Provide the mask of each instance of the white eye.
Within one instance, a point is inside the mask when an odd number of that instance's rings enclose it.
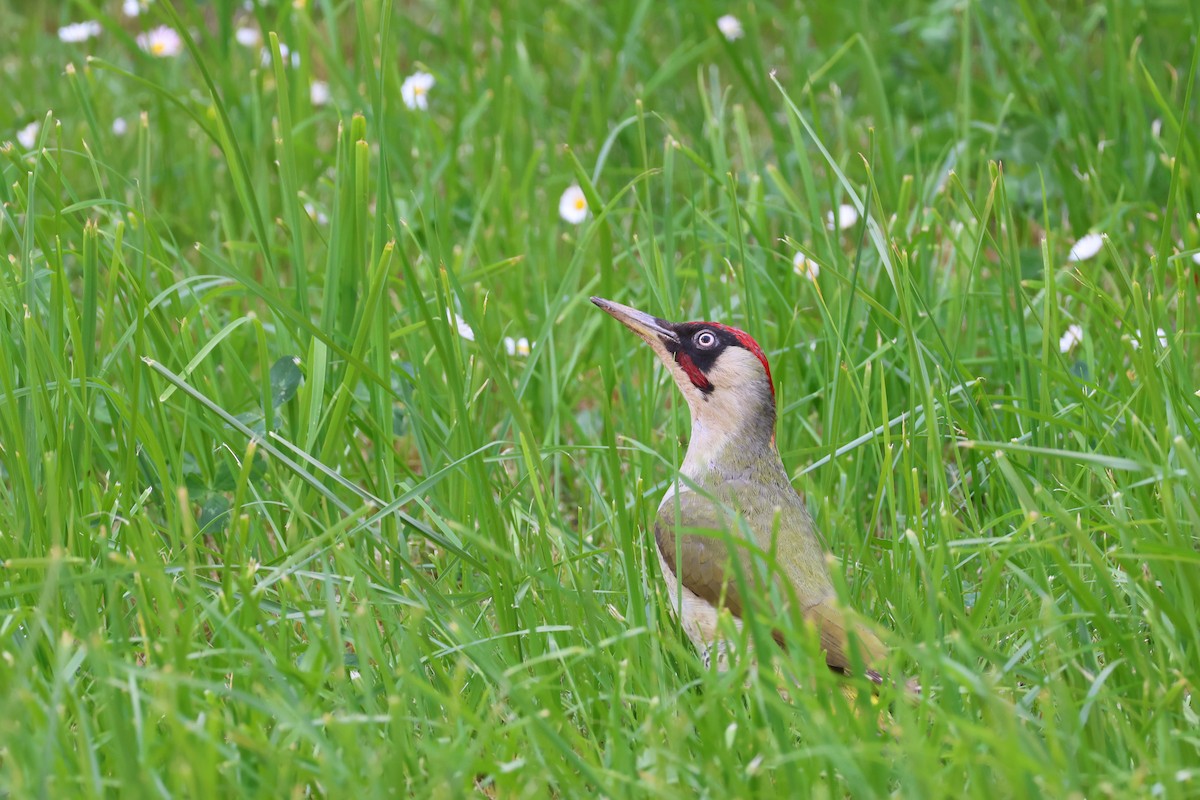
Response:
[[[698,333],[694,339],[696,346],[702,349],[713,349],[719,341],[713,332],[705,330]]]

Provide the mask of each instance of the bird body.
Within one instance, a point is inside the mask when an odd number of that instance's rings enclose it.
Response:
[[[655,547],[669,600],[685,632],[708,662],[715,651],[719,668],[726,667],[727,643],[720,634],[718,622],[721,609],[728,611],[739,631],[751,604],[771,603],[794,604],[817,629],[829,668],[846,673],[853,669],[847,627],[853,625],[857,650],[868,676],[879,682],[878,664],[887,650],[872,632],[854,622],[839,606],[827,566],[827,553],[804,503],[791,484],[775,444],[776,409],[773,383],[766,357],[753,338],[739,330],[713,322],[673,323],[599,297],[591,301],[634,331],[653,348],[671,373],[689,405],[693,431],[678,475],[659,506],[654,525]],[[782,633],[772,634],[784,646]],[[743,586],[753,596],[742,597]]]

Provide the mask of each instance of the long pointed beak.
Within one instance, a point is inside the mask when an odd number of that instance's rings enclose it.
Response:
[[[669,343],[678,343],[679,339],[670,322],[650,315],[636,309],[602,298],[594,296],[590,298],[593,303],[623,324],[640,337],[658,349]]]

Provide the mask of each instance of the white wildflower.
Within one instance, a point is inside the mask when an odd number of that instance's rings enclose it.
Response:
[[[118,136],[122,136],[128,131],[128,125],[126,120],[122,117],[116,117],[112,123],[112,132]]]
[[[576,184],[572,184],[561,195],[559,203],[559,213],[561,218],[568,223],[576,225],[581,224],[588,216],[588,206],[586,198],[581,188]]]
[[[803,252],[797,251],[793,258],[793,271],[799,276],[815,282],[819,276],[820,270],[819,264],[813,260],[808,258]]]
[[[453,322],[456,327],[458,334],[463,338],[469,341],[475,341],[475,335],[473,330],[465,320],[459,314],[448,312],[447,320]]]
[[[327,82],[315,80],[310,84],[310,101],[313,106],[323,106],[329,103],[331,96],[330,88]]]
[[[516,356],[527,357],[531,351],[531,346],[529,340],[525,337],[521,337],[517,340],[512,337],[504,337],[504,343],[505,351],[510,356]]]
[[[1083,338],[1083,329],[1077,324],[1070,324],[1060,339],[1059,345],[1061,353],[1065,354],[1069,352],[1082,342]]]
[[[1072,262],[1087,260],[1092,258],[1097,255],[1103,246],[1104,236],[1098,233],[1088,233],[1077,241],[1072,247],[1068,256],[1068,260]]]
[[[1156,336],[1159,344],[1162,349],[1166,349],[1168,345],[1168,341],[1165,330],[1161,327],[1156,330]],[[1130,343],[1134,350],[1140,349],[1141,345],[1142,331],[1138,328],[1130,339]]]
[[[139,16],[143,10],[139,0],[123,0],[122,7],[122,12],[125,16],[130,18]]]
[[[729,41],[734,41],[743,37],[744,31],[740,22],[735,16],[727,14],[722,16],[717,19],[716,24],[721,34]]]
[[[434,76],[426,72],[418,71],[405,79],[401,87],[402,100],[409,109],[426,110],[428,106],[428,92],[436,82]]]
[[[293,68],[298,68],[300,64],[300,54],[297,52],[292,52],[288,46],[283,42],[279,42],[279,47],[281,58],[285,64],[290,63]],[[271,66],[272,60],[272,50],[268,47],[263,47],[261,54],[261,66],[266,67]]]
[[[68,43],[80,43],[99,35],[101,31],[101,26],[99,22],[95,21],[86,21],[82,22],[69,24],[58,29],[58,36],[61,41]]]
[[[841,204],[836,211],[836,217],[833,211],[828,212],[826,216],[826,225],[829,230],[845,230],[854,226],[858,220],[859,216],[857,209],[853,206],[848,204]]]
[[[325,225],[328,221],[328,216],[322,211],[311,201],[308,201],[303,204],[303,209],[308,217],[313,221],[320,225]]]
[[[262,41],[262,37],[260,32],[256,27],[243,26],[237,28],[235,32],[235,39],[237,43],[245,47],[252,48],[260,46]]]
[[[168,26],[162,25],[140,34],[135,38],[139,48],[153,56],[162,58],[179,56],[183,49],[183,42],[178,32]]]
[[[38,120],[34,120],[24,127],[18,130],[16,134],[18,143],[23,147],[27,149],[31,149],[36,145],[41,124]]]

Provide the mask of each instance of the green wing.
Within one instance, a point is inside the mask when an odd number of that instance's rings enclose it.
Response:
[[[735,575],[732,571],[729,551],[720,533],[727,529],[734,535],[729,518],[712,500],[695,491],[683,491],[664,503],[659,510],[654,529],[656,543],[665,563],[683,586],[715,606],[726,608],[737,617],[742,618],[743,606]],[[750,561],[749,552],[741,555],[744,564]]]
[[[776,581],[788,580],[807,620],[816,626],[829,668],[848,673],[851,668],[847,628],[853,627],[859,654],[872,680],[881,680],[874,666],[888,651],[875,635],[852,619],[837,604],[825,565],[824,553],[803,509],[789,508],[790,514],[782,511],[779,501],[766,510],[754,495],[742,496],[736,493],[737,486],[731,483],[723,494],[731,497],[729,505],[737,505],[747,519],[757,519],[767,510],[778,538],[774,550],[781,575],[776,575]],[[699,492],[683,491],[660,507],[654,526],[656,544],[664,560],[681,584],[699,597],[741,619],[746,609],[723,530],[735,541],[744,535],[728,512],[719,503]],[[761,559],[755,558],[749,549],[732,544],[748,588],[757,597],[766,599]],[[771,531],[752,531],[760,549],[770,550]],[[779,631],[772,633],[781,646],[785,644]],[[780,586],[780,595],[790,597],[787,587]]]

